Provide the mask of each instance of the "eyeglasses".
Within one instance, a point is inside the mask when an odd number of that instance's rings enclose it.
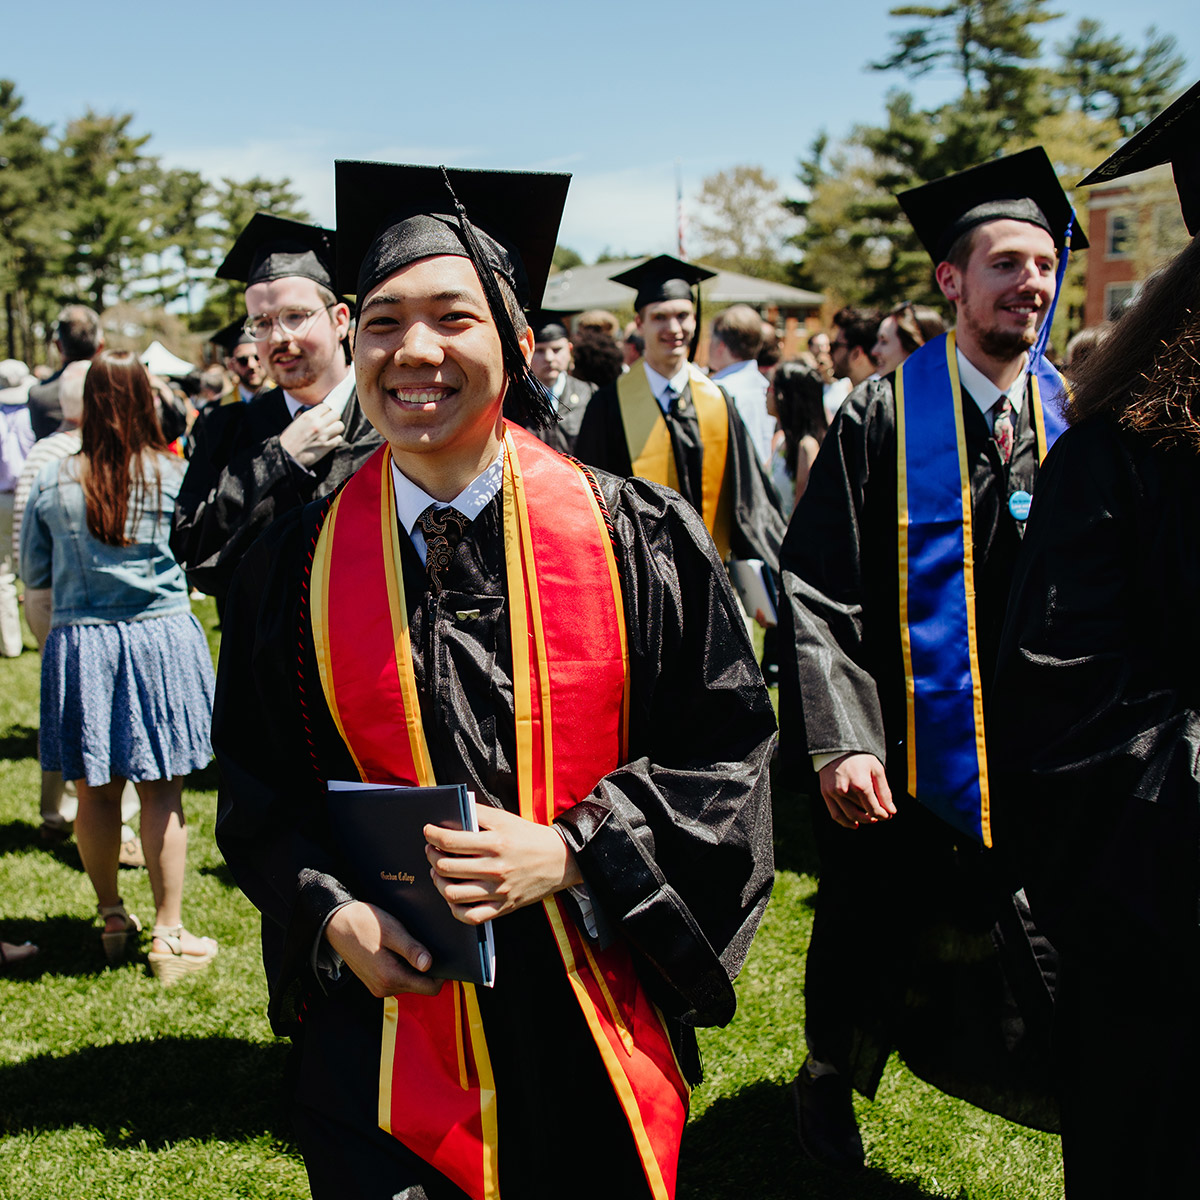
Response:
[[[334,306],[337,300],[316,309],[306,309],[294,307],[284,308],[274,316],[266,314],[248,317],[243,326],[246,333],[257,341],[268,340],[276,322],[284,333],[291,335],[298,335],[304,330],[315,315]]]

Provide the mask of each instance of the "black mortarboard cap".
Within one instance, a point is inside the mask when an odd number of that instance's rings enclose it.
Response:
[[[714,277],[716,272],[668,255],[659,255],[612,277],[612,281],[635,289],[637,293],[634,308],[639,311],[647,304],[666,300],[693,299],[691,288],[704,280]]]
[[[253,343],[254,339],[244,330],[246,316],[244,314],[217,331],[208,341],[219,347],[227,356],[231,356],[239,345],[247,343]]]
[[[509,282],[522,309],[540,303],[551,265],[570,178],[569,174],[470,170],[416,165],[336,161],[335,174],[338,239],[337,277],[345,290],[354,289],[360,308],[373,288],[404,267],[423,258],[444,255],[468,258],[476,270],[500,338],[503,363],[509,382],[506,410],[524,424],[537,427],[557,420],[555,405],[544,387],[530,374],[515,326],[497,282],[497,274]]]
[[[334,292],[335,235],[332,230],[259,212],[254,215],[239,236],[216,273],[217,278],[241,281],[248,285],[293,276],[308,278]]]
[[[1086,249],[1088,240],[1075,223],[1073,209],[1042,146],[1037,146],[899,193],[896,197],[933,262],[942,263],[956,240],[970,229],[994,219],[1012,219],[1029,222],[1049,232],[1061,251],[1067,231],[1071,229],[1071,249]]]
[[[1200,233],[1200,80],[1081,180],[1081,185],[1092,185],[1136,173],[1167,162],[1171,163],[1185,223],[1192,237]]]
[[[389,275],[420,258],[443,254],[474,258],[460,233],[457,197],[476,235],[489,265],[512,283],[522,307],[539,304],[548,278],[570,178],[569,174],[478,170],[402,164],[340,161],[335,163],[338,238],[337,277],[344,291],[355,291],[361,304],[367,292]]]
[[[535,343],[549,342],[569,337],[563,313],[537,309],[528,313],[528,322],[534,333]]]

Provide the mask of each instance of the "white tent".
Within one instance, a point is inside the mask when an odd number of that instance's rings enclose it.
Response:
[[[189,375],[197,369],[193,364],[178,357],[165,348],[160,341],[154,340],[140,356],[140,361],[151,374],[167,377],[181,377]]]

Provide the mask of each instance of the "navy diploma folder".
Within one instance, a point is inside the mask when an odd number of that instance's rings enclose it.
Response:
[[[328,816],[331,829],[354,876],[348,882],[357,896],[394,915],[433,955],[430,977],[463,981],[489,987],[494,983],[495,955],[490,922],[477,927],[459,922],[433,883],[425,850],[424,825],[432,824],[455,829],[477,829],[474,796],[464,785],[398,786],[330,781],[328,793]]]

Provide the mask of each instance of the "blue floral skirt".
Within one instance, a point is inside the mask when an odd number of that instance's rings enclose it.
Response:
[[[85,779],[90,786],[99,786],[118,776],[138,782],[182,776],[207,764],[212,757],[210,735],[215,676],[202,627],[190,612],[133,621],[59,626],[51,630],[44,648],[42,667],[40,752],[42,769],[61,771],[66,780]]]

